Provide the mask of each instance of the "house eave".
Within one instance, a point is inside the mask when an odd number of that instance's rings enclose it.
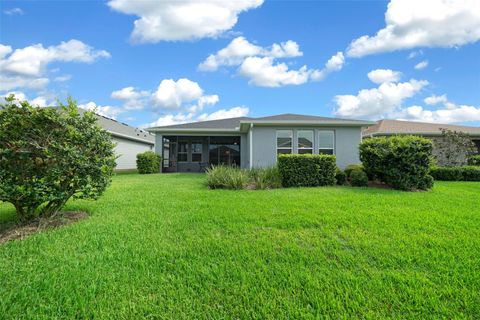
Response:
[[[206,133],[210,132],[217,133],[241,133],[240,128],[231,129],[217,128],[164,128],[158,127],[160,128],[147,128],[146,131],[153,133],[169,133],[173,132],[180,133]]]
[[[134,137],[127,135],[125,135],[108,130],[106,131],[111,134],[113,137],[117,137],[121,138],[135,141],[140,142],[147,144],[153,145],[156,143],[153,141],[151,141],[140,138]]]
[[[380,132],[365,134],[362,136],[367,137],[384,136],[405,135],[429,136],[442,136],[441,132],[434,131],[436,132]],[[474,133],[462,132],[465,134],[472,137],[480,137],[480,133]]]

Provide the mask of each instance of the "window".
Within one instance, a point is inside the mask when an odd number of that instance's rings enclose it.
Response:
[[[335,136],[334,131],[330,131],[322,130],[323,131],[319,131],[318,137],[319,137],[318,141],[319,145],[319,154],[330,154],[330,155],[334,154],[334,138]]]
[[[202,152],[203,147],[202,143],[196,142],[194,142],[190,145],[192,146],[191,151],[192,149],[192,162],[202,162]]]
[[[292,152],[292,137],[293,135],[292,130],[277,130],[277,154],[291,154]]]
[[[186,141],[179,141],[178,144],[178,161],[181,162],[187,162],[188,148],[188,142]]]
[[[314,135],[312,130],[298,130],[297,133],[297,139],[298,153],[301,154],[312,154],[313,152],[313,137]]]

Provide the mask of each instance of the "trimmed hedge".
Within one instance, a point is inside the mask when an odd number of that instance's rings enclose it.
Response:
[[[140,174],[146,174],[159,173],[160,171],[161,160],[161,156],[152,151],[145,151],[147,152],[137,154],[137,159],[136,161],[137,165],[137,169]]]
[[[337,166],[336,170],[336,174],[335,176],[336,180],[336,184],[339,185],[345,185],[347,181],[347,177],[346,173],[339,168]]]
[[[470,156],[468,160],[468,164],[474,166],[480,166],[480,155],[472,155],[474,156]]]
[[[364,170],[360,169],[355,169],[350,172],[350,178],[349,176],[350,183],[352,186],[357,187],[367,187],[368,185],[368,177]]]
[[[364,168],[362,164],[351,164],[347,166],[344,171],[345,171],[346,177],[348,179],[350,179],[351,172],[354,170],[364,170]]]
[[[368,176],[373,179],[377,179],[397,189],[409,191],[418,189],[423,190],[430,189],[433,185],[433,178],[429,175],[432,156],[433,145],[431,140],[425,138],[414,136],[395,136],[391,137],[386,137],[370,138],[363,141],[360,146],[360,158]]]
[[[282,181],[282,185],[285,187],[302,187],[325,186],[330,186],[335,184],[336,180],[336,157],[332,155],[304,154],[284,154],[278,156],[278,167]]]
[[[444,181],[480,181],[480,166],[458,166],[456,167],[431,167],[430,173],[435,180]]]

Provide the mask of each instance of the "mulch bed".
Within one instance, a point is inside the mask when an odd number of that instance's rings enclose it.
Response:
[[[60,212],[58,215],[52,218],[37,219],[27,224],[18,224],[14,222],[11,222],[7,225],[0,226],[0,244],[2,244],[12,240],[22,240],[33,234],[71,224],[88,217],[87,212],[76,211]]]

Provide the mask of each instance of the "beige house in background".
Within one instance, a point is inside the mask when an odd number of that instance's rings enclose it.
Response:
[[[462,132],[470,136],[472,140],[475,144],[478,152],[480,155],[480,127],[466,126],[443,124],[428,123],[408,121],[392,120],[380,120],[375,124],[367,128],[363,132],[363,138],[382,136],[403,135],[415,135],[430,138],[434,144],[434,148],[433,153],[441,165],[442,160],[437,149],[435,147],[435,142],[442,137],[442,129],[445,129],[453,131]],[[465,159],[466,155],[459,154],[459,157]]]

